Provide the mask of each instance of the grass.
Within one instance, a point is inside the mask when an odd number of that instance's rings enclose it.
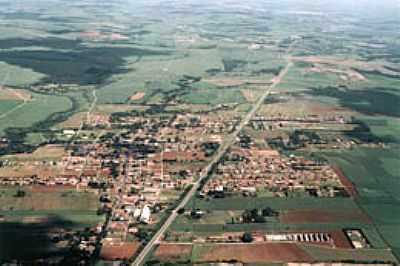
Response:
[[[213,105],[231,103],[245,103],[246,101],[241,93],[240,89],[232,88],[223,89],[219,88],[203,87],[204,88],[198,87],[188,91],[190,92],[182,97],[183,101],[194,104],[208,104]]]
[[[80,40],[69,40],[57,38],[43,38],[37,39],[38,45],[43,46],[49,45],[52,49],[47,51],[35,50],[4,50],[0,51],[0,60],[24,68],[28,68],[47,76],[42,81],[50,82],[85,85],[96,84],[101,84],[113,75],[126,72],[125,65],[125,58],[131,56],[146,56],[168,54],[168,52],[144,49],[132,46],[128,47],[114,46],[85,46]],[[23,39],[18,39],[17,43],[23,41]],[[13,41],[7,39],[5,42]],[[55,47],[52,43],[56,43]]]
[[[62,229],[83,230],[84,228],[91,227],[104,220],[104,216],[97,215],[96,211],[98,203],[97,197],[93,194],[89,193],[78,193],[74,191],[33,193],[27,188],[24,189],[26,196],[21,198],[17,198],[13,196],[18,188],[10,187],[0,187],[0,204],[1,208],[0,215],[5,217],[5,221],[0,222],[0,244],[2,248],[0,252],[0,259],[19,258],[29,259],[46,256],[56,253],[61,254],[66,251],[54,245],[50,240],[47,233]]]
[[[334,249],[330,248],[311,245],[301,244],[300,247],[312,257],[316,260],[321,261],[335,261],[339,262],[344,260],[351,261],[374,262],[378,261],[387,262],[397,262],[396,258],[392,254],[390,250],[384,249],[354,249],[350,250]]]
[[[67,97],[59,96],[41,95],[43,94],[32,93],[32,99],[18,109],[8,114],[7,116],[0,118],[0,134],[4,132],[4,130],[10,127],[28,127],[32,125],[37,122],[42,121],[49,117],[52,114],[56,112],[61,112],[67,110],[71,107],[71,101]]]
[[[0,61],[0,84],[3,85],[15,86],[20,87],[29,85],[39,81],[41,79],[45,77],[46,76],[42,74],[34,71],[28,68],[24,68],[9,64]]]
[[[278,198],[264,197],[254,198],[232,197],[233,198],[215,199],[216,200],[194,199],[188,203],[187,207],[195,206],[196,208],[200,208],[204,210],[241,210],[255,208],[264,208],[268,206],[274,209],[283,210],[299,208],[310,209],[322,209],[326,208],[335,209],[335,208],[342,209],[356,209],[357,207],[353,200],[349,198],[313,198],[309,197],[301,198]]]
[[[178,223],[197,224],[225,224],[231,222],[231,217],[239,217],[242,212],[243,211],[211,211],[213,212],[208,212],[198,219],[193,219],[187,216],[180,216],[178,219]]]
[[[19,100],[1,100],[0,98],[0,116],[5,113],[10,111],[23,102]]]
[[[341,81],[338,75],[331,73],[304,73],[305,69],[297,64],[289,70],[289,72],[285,76],[280,84],[278,84],[276,88],[277,90],[300,91],[305,90],[311,87],[326,86],[330,85],[335,86]]]
[[[390,89],[381,86],[374,89],[369,88],[357,89],[345,89],[333,86],[318,87],[314,86],[311,90],[307,92],[313,96],[324,96],[338,99],[341,106],[357,111],[364,114],[385,115],[395,117],[400,117],[400,107],[399,105],[400,97],[397,93],[393,93]]]
[[[400,143],[400,119],[393,118],[384,116],[362,116],[358,117],[355,117],[365,123],[370,129],[372,133],[382,139],[387,143],[388,142]]]
[[[15,193],[16,195],[17,188],[1,187],[0,192],[0,205],[2,210],[22,211],[31,210],[46,210],[50,212],[61,210],[97,210],[99,203],[96,194],[76,192],[72,190],[59,192],[44,192],[38,193],[32,192],[29,188],[23,189],[26,193],[25,197],[14,198]]]
[[[191,261],[194,262],[199,261],[203,255],[207,253],[213,249],[212,245],[193,245],[192,254],[192,256]]]

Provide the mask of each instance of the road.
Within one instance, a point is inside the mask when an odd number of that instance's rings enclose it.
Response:
[[[237,127],[233,133],[232,133],[226,138],[214,157],[202,172],[198,180],[194,184],[190,190],[185,196],[177,207],[173,210],[171,214],[161,227],[147,244],[138,256],[137,256],[132,264],[136,266],[141,265],[146,257],[153,248],[159,241],[169,227],[174,221],[178,215],[177,211],[185,206],[195,194],[197,190],[201,185],[202,180],[206,178],[211,171],[213,167],[217,164],[224,155],[228,149],[235,141],[238,135],[249,121],[250,121],[257,111],[261,106],[265,100],[270,94],[271,90],[277,86],[288,72],[293,63],[288,58],[288,62],[284,69],[282,69],[278,76],[273,79],[271,84],[260,98],[254,105]]]
[[[93,99],[88,110],[86,114],[86,120],[89,124],[90,118],[90,116],[96,106],[98,99],[96,93],[96,89],[93,89],[92,93]],[[83,129],[85,122],[85,120],[82,120],[78,129],[75,133],[71,138],[69,143],[67,144],[69,145],[74,143],[75,137],[78,137]],[[63,172],[64,174],[69,165],[71,161],[71,154],[67,159],[67,161],[64,167],[63,168]],[[93,144],[96,144],[97,140],[98,140],[100,135],[102,135],[103,134],[99,134],[95,140],[94,139]],[[82,174],[83,169],[82,167],[80,174]],[[85,159],[86,161],[88,156],[88,154]]]

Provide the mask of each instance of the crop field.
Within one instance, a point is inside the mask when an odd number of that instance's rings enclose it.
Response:
[[[350,117],[353,115],[357,115],[357,113],[349,109],[341,107],[334,103],[322,103],[319,101],[305,97],[287,97],[282,99],[276,98],[282,102],[268,103],[263,105],[258,112],[259,114],[264,116],[268,115],[273,116],[283,115],[291,117],[295,117],[298,116],[302,117],[316,115],[329,116],[333,113],[342,115],[345,117]],[[292,108],[295,106],[297,108]]]
[[[283,243],[266,243],[262,244],[217,244],[195,245],[193,249],[193,262],[203,262],[212,261],[221,262],[233,260],[234,261],[240,261],[245,263],[276,262],[298,261],[299,262],[311,262],[312,258],[295,244]]]
[[[22,103],[22,101],[14,100],[0,100],[0,113],[2,116],[6,116],[7,114],[8,113]]]
[[[400,143],[400,118],[395,118],[384,116],[356,116],[356,118],[367,124],[373,134],[381,139],[386,143],[393,143],[395,144]]]
[[[52,114],[56,112],[62,112],[68,110],[71,106],[71,102],[67,97],[59,96],[55,96],[36,94],[32,94],[32,100],[19,105],[20,107],[19,109],[8,113],[4,116],[0,116],[0,134],[4,132],[4,130],[10,127],[28,127],[32,125],[37,122],[44,120]]]
[[[344,151],[337,153],[329,153],[324,155],[340,166],[344,172],[356,185],[360,194],[357,202],[366,212],[369,215],[383,237],[393,248],[398,257],[400,254],[400,240],[398,230],[395,225],[400,222],[400,209],[398,208],[399,196],[399,191],[398,180],[400,176],[398,171],[399,155],[398,149],[359,149],[350,151]]]
[[[281,222],[290,224],[293,223],[304,223],[308,224],[313,223],[343,223],[348,222],[371,223],[368,217],[360,211],[354,210],[346,212],[346,211],[331,211],[299,210],[290,210],[283,213],[280,217]]]
[[[136,252],[140,246],[140,243],[136,242],[125,242],[121,243],[111,244],[106,243],[102,246],[100,254],[100,258],[106,260],[110,260],[110,261],[119,259],[124,258],[128,258],[132,256],[136,253]]]
[[[92,226],[103,220],[104,217],[96,214],[96,210],[98,205],[95,195],[87,193],[79,193],[66,189],[48,192],[43,191],[38,193],[33,189],[24,189],[26,196],[15,198],[18,188],[8,188],[0,187],[0,203],[1,207],[0,214],[3,219],[0,223],[0,244],[2,247],[0,254],[0,259],[16,258],[25,259],[30,259],[40,257],[44,254],[50,255],[59,254],[63,254],[68,251],[65,248],[58,246],[51,242],[47,234],[55,230],[66,229],[72,229],[77,230]],[[16,252],[22,248],[25,252]]]
[[[335,249],[316,246],[308,245],[299,245],[299,247],[315,260],[338,261],[353,261],[374,262],[378,258],[382,261],[396,263],[397,259],[393,255],[390,250],[384,249],[363,249],[359,250],[355,249],[348,250],[342,249]]]
[[[36,72],[28,68],[25,68],[3,62],[0,59],[0,82],[1,86],[6,86],[4,85],[19,87],[23,87],[36,82],[45,76],[43,74]]]
[[[1,195],[0,199],[2,211],[37,210],[47,210],[50,212],[56,210],[96,210],[99,205],[96,195],[89,193],[82,193],[68,190],[64,191],[53,191],[36,193],[30,188],[23,189],[26,193],[24,197],[15,197],[18,188],[1,188]]]
[[[193,246],[192,244],[181,244],[167,243],[163,243],[158,246],[154,254],[154,258],[161,260],[176,261],[174,260],[182,261],[191,259],[192,252]]]

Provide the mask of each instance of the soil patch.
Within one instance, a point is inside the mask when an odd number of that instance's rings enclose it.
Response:
[[[145,95],[145,93],[143,92],[138,92],[136,93],[130,97],[130,100],[135,101],[141,100]]]
[[[160,244],[156,251],[154,256],[157,258],[177,258],[191,254],[193,246],[192,244],[182,244],[170,243],[172,244],[166,243],[162,243],[164,244]]]
[[[27,101],[31,100],[32,96],[29,92],[23,90],[17,89],[13,89],[5,87],[4,87],[0,85],[0,100],[18,100]]]
[[[314,260],[294,243],[255,243],[253,244],[215,244],[208,251],[201,255],[199,259],[202,261],[208,261],[219,262],[236,260],[245,263],[270,262],[310,262]]]
[[[290,210],[280,215],[280,220],[284,223],[290,224],[294,224],[301,223],[299,224],[320,223],[338,223],[346,221],[365,223],[371,223],[368,217],[360,211],[336,211],[314,210]]]
[[[121,242],[117,243],[111,242],[104,242],[100,252],[100,256],[102,259],[109,260],[115,260],[119,259],[128,258],[134,255],[140,246],[140,242]]]

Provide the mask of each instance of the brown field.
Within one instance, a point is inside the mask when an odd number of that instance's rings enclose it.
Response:
[[[133,101],[141,100],[145,95],[145,93],[143,92],[138,92],[136,93],[130,97],[130,100]]]
[[[334,242],[335,247],[340,248],[348,249],[352,249],[353,248],[352,245],[348,239],[345,235],[343,231],[339,230],[332,230],[334,231],[329,231],[329,233],[332,237]]]
[[[16,89],[11,89],[0,85],[0,100],[21,100],[26,101],[31,100],[32,97],[30,93],[24,90]]]
[[[310,99],[304,98],[290,98],[286,100],[288,101],[262,105],[257,114],[263,115],[274,116],[285,116],[290,118],[306,116],[312,115],[316,115],[329,117],[335,115],[341,115],[347,117],[354,116],[356,113],[350,110],[332,105],[333,104],[321,103]],[[295,106],[297,108],[292,108]]]
[[[4,167],[0,168],[0,178],[5,177],[16,177],[14,178],[30,177],[36,175],[42,177],[51,177],[61,173],[63,169],[55,167],[41,166],[36,166],[32,164],[25,164],[25,165],[13,167]],[[65,174],[69,174],[73,175],[77,173],[69,170],[64,173]]]
[[[71,128],[75,129],[80,127],[82,123],[87,123],[94,124],[98,123],[101,124],[105,124],[108,122],[109,116],[101,113],[90,113],[90,115],[89,116],[87,112],[82,112],[74,114],[65,121],[60,124],[59,123],[59,128],[66,129]]]
[[[344,81],[365,81],[367,80],[365,76],[364,76],[360,73],[352,69],[340,69],[336,68],[326,67],[325,66],[320,64],[317,64],[313,66],[313,67],[305,69],[305,72],[308,73],[312,72],[317,73],[332,73],[338,75],[339,75],[340,79]]]
[[[290,210],[283,213],[279,217],[281,222],[289,224],[294,224],[301,223],[299,224],[322,223],[338,223],[347,221],[351,222],[370,223],[372,222],[369,219],[365,214],[360,211],[336,211],[314,210]]]
[[[50,144],[48,145],[42,146],[38,148],[32,153],[23,153],[12,155],[7,155],[0,158],[3,159],[12,160],[25,161],[44,160],[55,159],[59,159],[65,155],[65,150],[63,146],[61,145],[54,145]]]
[[[87,120],[87,113],[85,112],[81,112],[73,115],[59,125],[59,128],[79,128],[82,122]]]
[[[165,259],[166,258],[178,258],[182,256],[190,255],[192,251],[193,246],[194,245],[190,244],[162,243],[164,244],[160,244],[155,252],[154,256],[157,258]]]
[[[236,260],[245,263],[270,262],[309,262],[313,260],[308,254],[299,248],[296,244],[290,243],[255,243],[253,244],[217,244],[199,256],[199,261],[211,261],[215,262]]]
[[[104,242],[100,252],[100,257],[105,260],[115,260],[124,258],[128,258],[134,255],[140,246],[141,244],[138,242],[124,242],[116,243]]]

